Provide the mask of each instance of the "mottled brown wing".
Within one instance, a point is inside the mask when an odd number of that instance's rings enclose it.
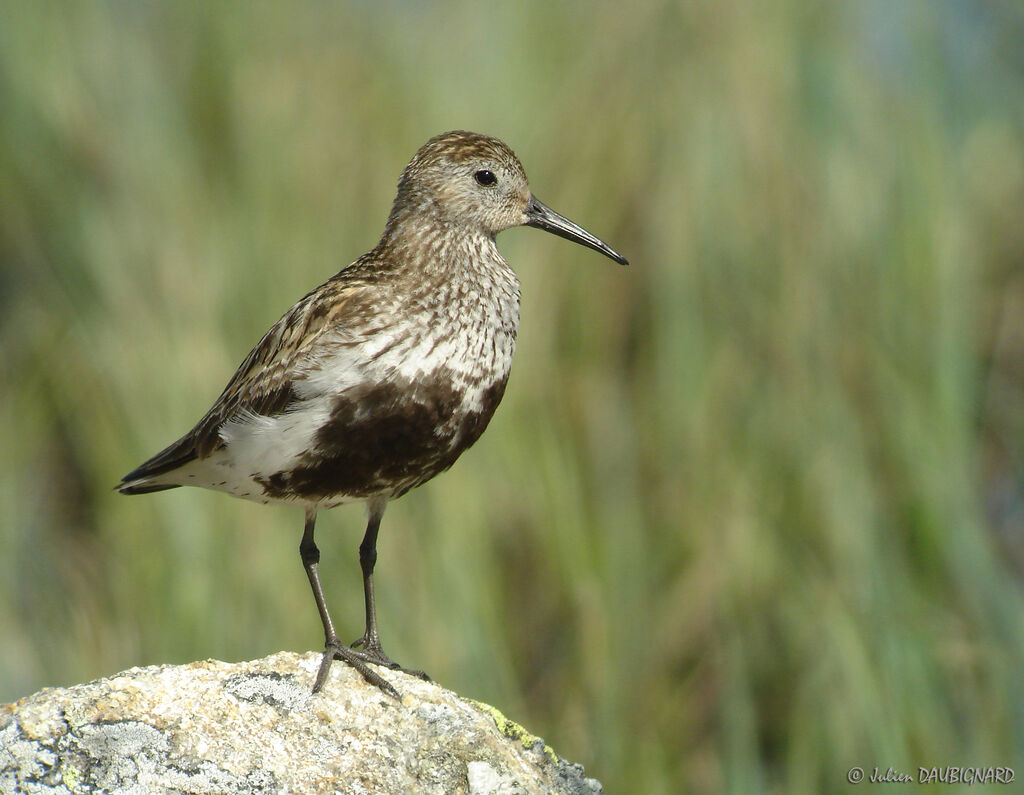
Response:
[[[331,280],[304,297],[271,328],[243,362],[207,415],[196,425],[198,454],[202,458],[219,445],[218,429],[225,421],[245,410],[257,415],[272,416],[283,412],[294,399],[293,384],[296,378],[302,377],[297,371],[315,341],[326,329],[345,324],[345,315],[353,297],[365,290],[365,283],[339,282]]]
[[[269,416],[283,412],[294,399],[293,382],[302,376],[300,367],[316,339],[329,328],[345,325],[347,312],[354,304],[366,309],[365,293],[369,283],[346,269],[305,296],[274,324],[244,360],[212,407],[191,431],[126,475],[119,488],[124,493],[141,493],[153,488],[131,482],[169,472],[196,458],[204,458],[221,445],[219,430],[223,423],[243,411]]]

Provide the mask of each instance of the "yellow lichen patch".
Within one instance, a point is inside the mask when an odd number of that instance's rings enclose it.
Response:
[[[550,746],[543,742],[543,739],[527,731],[524,727],[508,718],[498,709],[485,703],[472,699],[463,699],[472,704],[492,717],[498,729],[502,734],[510,739],[519,741],[527,749],[531,749],[538,743],[542,744],[544,754],[557,763],[560,759]]]
[[[61,778],[62,782],[70,791],[74,792],[78,790],[81,783],[81,772],[76,768],[70,765],[62,765],[61,770]]]

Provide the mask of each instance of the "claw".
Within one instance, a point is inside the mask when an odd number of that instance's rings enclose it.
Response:
[[[431,681],[429,676],[424,671],[404,668],[390,658],[382,648],[378,637],[369,637],[365,634],[350,644],[349,652],[362,661],[402,672],[426,681]]]
[[[368,666],[367,662],[377,663],[376,660],[364,658],[362,653],[353,650],[339,642],[333,642],[326,645],[313,689],[313,693],[319,692],[325,683],[332,663],[335,659],[343,660],[354,668],[369,682],[385,693],[401,701],[401,696],[391,684]],[[387,667],[398,667],[393,664]]]

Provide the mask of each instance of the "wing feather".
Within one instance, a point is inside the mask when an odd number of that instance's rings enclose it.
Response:
[[[166,487],[150,481],[198,458],[203,459],[223,444],[218,432],[224,423],[243,412],[271,417],[284,412],[295,399],[294,381],[304,378],[312,346],[326,331],[349,325],[356,313],[362,321],[371,305],[367,293],[372,283],[361,276],[362,269],[349,267],[307,294],[276,322],[242,362],[212,407],[188,433],[126,475],[117,488],[124,493],[140,493]]]

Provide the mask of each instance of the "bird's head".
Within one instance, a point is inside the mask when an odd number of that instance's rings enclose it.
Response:
[[[627,264],[627,260],[589,232],[550,209],[532,195],[524,169],[515,153],[503,142],[495,138],[465,131],[452,131],[434,137],[421,147],[402,173],[388,227],[404,219],[424,219],[444,227],[461,229],[491,237],[508,228],[525,225],[540,228],[596,250],[622,264]]]

